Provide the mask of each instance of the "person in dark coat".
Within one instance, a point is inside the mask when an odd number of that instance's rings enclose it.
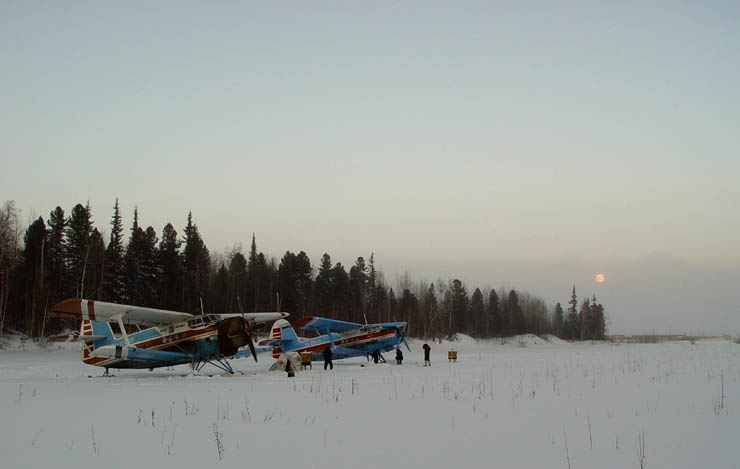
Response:
[[[402,363],[403,358],[403,354],[399,347],[396,350],[396,360],[398,365],[401,365]]]
[[[294,377],[295,375],[295,371],[292,363],[290,359],[290,357],[286,357],[286,366],[285,370],[287,374],[288,377]]]
[[[328,367],[333,371],[332,354],[331,348],[332,347],[328,346],[324,349],[323,353],[324,361],[324,370],[326,370],[328,365]]]
[[[371,355],[374,363],[377,365],[380,359],[380,351],[378,350],[374,350]]]
[[[430,347],[426,342],[423,346],[424,352],[424,366],[430,366]]]

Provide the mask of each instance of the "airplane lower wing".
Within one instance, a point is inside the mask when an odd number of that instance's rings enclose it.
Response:
[[[133,347],[108,345],[95,348],[91,355],[95,357],[106,358],[114,358],[124,360],[151,361],[152,362],[167,362],[187,360],[193,360],[198,358],[190,354],[144,349]]]
[[[46,338],[47,342],[78,342],[76,341],[85,342],[93,342],[100,339],[107,338],[103,335],[86,335],[82,336],[79,332],[76,332],[71,334],[61,335]]]
[[[257,344],[261,347],[272,347],[279,346],[283,343],[283,339],[265,339],[261,341]]]
[[[360,350],[347,347],[337,346],[332,346],[332,359],[339,359],[356,357],[364,354]]]
[[[247,356],[251,356],[252,354],[250,348],[245,348],[247,349],[240,350],[234,355],[228,358],[237,358]],[[257,347],[255,350],[256,354],[258,355],[262,353],[268,353],[272,351],[272,347],[271,346],[269,347]]]

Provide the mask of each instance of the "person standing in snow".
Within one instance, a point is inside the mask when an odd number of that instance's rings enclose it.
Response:
[[[372,352],[371,356],[375,364],[378,364],[380,359],[380,351],[378,350],[376,350]]]
[[[332,347],[328,346],[324,349],[323,353],[324,361],[324,370],[326,370],[328,365],[328,367],[333,371],[332,354],[331,348]]]
[[[401,365],[402,363],[403,358],[403,354],[399,347],[396,350],[396,360],[398,365]]]
[[[430,366],[430,347],[426,342],[423,346],[424,352],[424,366]]]
[[[295,371],[293,365],[289,356],[286,356],[286,366],[285,370],[287,374],[288,377],[294,377],[295,375]]]

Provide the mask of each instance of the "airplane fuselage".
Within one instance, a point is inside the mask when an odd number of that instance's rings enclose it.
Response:
[[[80,336],[81,340],[86,336],[105,336],[97,340],[84,342],[81,353],[82,360],[85,364],[120,369],[129,368],[142,369],[191,363],[201,357],[217,356],[219,352],[217,340],[218,328],[216,324],[218,317],[212,316],[199,317],[170,326],[160,327],[152,327],[119,337],[115,337],[109,322],[83,320]],[[155,351],[160,353],[150,353],[146,351]],[[169,355],[161,352],[172,352]]]
[[[323,350],[334,345],[332,355],[333,359],[340,359],[370,355],[374,350],[387,351],[399,346],[400,338],[395,330],[377,327],[369,326],[344,333],[330,333],[326,335],[310,339],[303,339],[297,346],[284,351],[280,348],[273,349],[273,357],[277,358],[283,352],[311,353],[311,360],[316,361],[323,360]]]

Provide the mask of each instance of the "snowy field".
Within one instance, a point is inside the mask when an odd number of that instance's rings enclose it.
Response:
[[[263,354],[259,364],[245,358],[232,362],[243,376],[188,376],[185,365],[170,371],[120,371],[112,378],[99,377],[104,370],[82,364],[76,351],[39,349],[8,341],[0,352],[0,451],[3,468],[82,467],[121,467],[146,464],[158,467],[347,467],[454,468],[473,467],[540,468],[642,467],[663,468],[740,468],[740,345],[725,341],[711,341],[621,345],[601,343],[572,344],[528,336],[503,344],[496,342],[476,343],[469,339],[453,344],[432,344],[432,367],[422,367],[421,342],[411,340],[404,365],[368,364],[358,358],[335,363],[334,371],[324,371],[319,364],[289,380],[284,372],[267,371],[274,360]],[[447,363],[447,349],[458,349],[458,363]],[[218,371],[206,366],[205,373]]]

